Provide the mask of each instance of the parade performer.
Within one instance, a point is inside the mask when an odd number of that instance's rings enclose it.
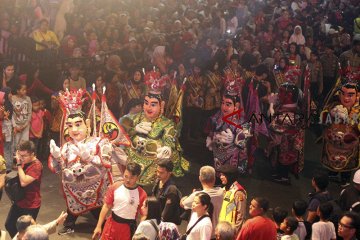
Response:
[[[67,131],[70,138],[60,148],[55,144],[54,140],[50,140],[50,153],[48,165],[51,171],[61,175],[62,187],[67,206],[67,211],[68,215],[64,223],[64,228],[59,231],[60,235],[66,234],[74,232],[75,221],[79,215],[89,211],[97,218],[98,218],[103,202],[103,198],[108,187],[112,182],[111,169],[112,161],[116,161],[120,165],[126,165],[126,155],[119,147],[115,152],[112,144],[102,131],[106,129],[109,135],[109,119],[109,112],[102,113],[102,118],[100,126],[100,137],[91,136],[90,121],[81,110],[82,104],[84,100],[82,97],[84,92],[81,90],[75,91],[60,93],[60,102],[65,112],[63,128],[61,132]],[[116,135],[117,139],[123,134],[119,131],[111,131],[113,139]],[[105,103],[102,108],[107,109]],[[125,139],[124,144],[126,144],[126,137],[122,137]],[[93,131],[97,132],[96,127]]]
[[[274,181],[286,184],[290,184],[289,172],[295,173],[296,177],[303,168],[304,162],[304,133],[305,115],[301,118],[299,117],[302,113],[303,95],[301,90],[294,84],[289,82],[286,82],[280,85],[278,95],[276,95],[277,100],[273,99],[269,97],[270,104],[275,103],[274,110],[272,114],[272,120],[269,125],[269,137],[268,152],[270,155],[270,159],[273,165],[276,169],[276,174],[274,174]]]
[[[206,140],[206,145],[209,150],[213,152],[214,158],[214,167],[219,175],[219,169],[222,165],[227,164],[238,168],[240,173],[245,173],[247,169],[247,142],[250,136],[250,128],[249,124],[244,124],[244,114],[241,103],[241,82],[237,78],[233,78],[232,75],[227,75],[225,86],[225,91],[222,97],[221,110],[211,117],[208,125],[205,130],[207,132],[208,136]]]
[[[142,166],[142,172],[139,179],[139,184],[144,185],[153,185],[156,179],[156,164],[159,159],[171,159],[174,164],[174,168],[173,172],[175,176],[181,176],[189,169],[189,164],[182,156],[182,151],[177,138],[177,134],[173,121],[163,116],[165,104],[162,94],[162,89],[168,80],[166,76],[160,76],[160,73],[154,70],[145,74],[145,82],[148,86],[148,91],[145,96],[143,107],[143,111],[137,114],[123,117],[120,122],[130,137],[132,142],[131,147],[125,149],[130,161],[134,161]]]
[[[351,72],[349,67],[344,74],[342,81],[338,81],[337,87],[337,91],[332,91],[332,96],[329,96],[328,103],[324,106],[324,110],[321,115],[321,119],[326,128],[323,134],[324,145],[323,146],[323,152],[321,160],[324,167],[326,167],[330,172],[330,178],[337,178],[338,173],[341,173],[341,183],[345,186],[349,184],[350,182],[351,171],[358,169],[360,165],[360,161],[359,149],[360,145],[359,138],[360,126],[359,122],[360,118],[359,93],[360,70]]]

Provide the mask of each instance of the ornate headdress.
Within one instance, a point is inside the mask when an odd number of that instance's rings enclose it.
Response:
[[[291,63],[288,67],[285,74],[285,78],[287,82],[290,82],[295,84],[298,80],[301,74],[301,70],[300,70],[299,66],[298,66],[293,63]]]
[[[345,69],[341,69],[341,65],[339,64],[340,69],[339,69],[341,76],[341,84],[340,89],[342,86],[349,85],[354,85],[357,89],[359,92],[360,76],[360,67],[357,67],[357,69],[352,68],[349,63]]]
[[[225,80],[224,84],[225,88],[224,92],[224,96],[230,97],[235,103],[240,101],[242,79],[239,74],[239,76],[234,77],[233,74],[229,73],[225,73]]]
[[[81,89],[80,89],[76,91],[70,91],[67,89],[64,93],[60,93],[59,96],[60,102],[64,110],[66,110],[67,114],[71,114],[82,113],[82,105],[85,99],[84,97],[83,99],[84,91]]]
[[[169,77],[167,75],[161,76],[160,72],[156,71],[154,67],[154,70],[149,72],[145,73],[145,70],[143,68],[145,84],[149,87],[148,88],[147,96],[151,97],[156,98],[160,101],[162,100],[162,91],[166,84],[166,83],[169,79]]]

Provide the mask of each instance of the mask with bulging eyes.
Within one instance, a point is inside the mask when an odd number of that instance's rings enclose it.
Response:
[[[145,152],[145,148],[147,140],[145,138],[139,137],[137,142],[136,143],[136,151],[139,153],[143,153]]]

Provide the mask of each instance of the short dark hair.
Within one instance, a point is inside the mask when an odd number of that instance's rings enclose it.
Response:
[[[333,210],[333,207],[331,203],[327,202],[325,203],[320,204],[318,208],[319,208],[320,216],[322,219],[327,220],[329,219]]]
[[[313,178],[316,185],[321,191],[324,191],[327,187],[329,184],[329,176],[325,173],[319,172],[315,174]]]
[[[294,212],[294,214],[298,217],[303,216],[306,212],[308,205],[306,201],[302,200],[298,200],[294,202],[292,208]]]
[[[284,208],[280,207],[276,207],[273,211],[273,218],[275,222],[279,225],[281,224],[288,215],[288,213]]]
[[[28,215],[23,215],[19,217],[16,222],[16,228],[18,232],[25,232],[26,228],[31,225],[31,221],[33,220],[32,216]]]
[[[147,219],[156,219],[158,223],[161,221],[161,207],[160,202],[156,197],[152,196],[151,196],[149,197],[148,197],[146,201],[147,201],[148,212]]]
[[[264,64],[261,64],[257,66],[255,70],[255,74],[258,76],[260,76],[264,74],[269,75],[268,67]]]
[[[35,146],[33,142],[31,141],[23,141],[18,144],[17,149],[19,151],[27,151],[29,153],[35,153]]]
[[[328,175],[326,173],[322,172],[319,172],[314,175],[313,179],[317,187],[322,191],[324,191],[327,187],[329,183]]]
[[[141,166],[138,164],[134,162],[131,162],[126,165],[126,170],[130,172],[131,174],[135,176],[139,176],[141,173]]]
[[[31,102],[34,103],[38,102],[41,100],[36,96],[31,96]]]
[[[341,218],[340,219],[344,217],[346,217],[350,218],[352,222],[351,222],[350,226],[356,229],[356,231],[359,231],[360,227],[360,215],[358,213],[351,211],[353,212],[345,212]]]
[[[287,222],[287,227],[291,228],[290,229],[291,234],[292,233],[297,229],[298,225],[298,220],[294,217],[288,216],[290,217],[287,217],[285,218]]]
[[[254,200],[258,203],[258,207],[261,208],[262,208],[264,213],[268,211],[270,204],[269,205],[269,200],[265,198],[261,197],[255,197]]]
[[[173,162],[171,160],[167,159],[162,159],[158,161],[158,166],[162,168],[165,168],[168,172],[172,172],[174,167]]]

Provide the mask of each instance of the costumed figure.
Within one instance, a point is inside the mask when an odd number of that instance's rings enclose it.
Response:
[[[95,136],[90,136],[91,131],[90,126],[90,119],[86,119],[85,115],[81,110],[82,104],[84,100],[82,97],[84,93],[81,89],[77,91],[67,91],[59,94],[61,104],[65,112],[61,132],[64,138],[64,132],[68,132],[69,138],[63,140],[61,148],[56,145],[54,140],[50,141],[50,153],[48,164],[51,171],[60,174],[62,182],[62,188],[66,202],[68,215],[64,224],[64,228],[58,234],[64,234],[73,232],[76,219],[79,215],[89,211],[96,217],[99,215],[107,187],[112,183],[111,167],[114,160],[120,165],[126,165],[127,157],[123,150],[117,147],[115,152],[113,145],[110,140],[114,143],[121,144],[121,140],[124,145],[128,144],[126,136],[121,132],[121,128],[116,129],[119,131],[110,131],[105,127],[114,121],[111,114],[107,109],[106,103],[103,103],[99,137],[97,135],[96,124],[94,124],[93,135]],[[114,132],[118,133],[115,140]],[[103,132],[104,128],[108,132]],[[93,102],[95,106],[94,98]]]
[[[193,67],[193,71],[192,71],[187,78],[187,84],[186,99],[185,97],[186,104],[184,124],[184,130],[185,136],[189,135],[190,138],[197,139],[201,134],[200,130],[201,128],[202,118],[204,106],[204,78],[200,66],[200,62],[195,62]]]
[[[212,69],[211,69],[206,72],[205,77],[207,81],[205,81],[205,87],[206,89],[204,97],[205,96],[204,110],[211,113],[212,114],[208,116],[210,116],[216,112],[213,111],[217,111],[220,108],[221,104],[221,90],[223,86],[222,81],[222,76],[219,62],[213,62],[212,67]]]
[[[301,117],[303,102],[303,93],[294,83],[286,82],[281,85],[277,94],[273,94],[269,97],[270,107],[269,113],[270,112],[272,120],[269,125],[269,138],[268,151],[272,164],[276,168],[276,172],[274,175],[274,181],[286,184],[290,184],[289,172],[292,172],[296,177],[303,168],[304,162],[304,138],[305,116]]]
[[[177,78],[177,73],[175,70],[173,79],[169,81],[170,89],[167,99],[167,102],[164,115],[171,120],[173,120],[175,124],[175,126],[177,133],[177,137],[180,137],[180,135],[183,123],[182,121],[183,111],[183,102],[185,90],[185,88],[187,80],[186,76],[182,77],[180,75],[180,79]],[[178,80],[182,80],[182,84],[178,87]]]
[[[321,161],[324,167],[330,171],[329,175],[332,179],[337,178],[338,173],[341,173],[341,183],[346,186],[350,181],[351,171],[358,169],[360,165],[360,153],[359,149],[360,145],[359,138],[360,126],[359,122],[360,120],[359,91],[360,71],[351,72],[349,67],[342,75],[346,75],[338,83],[336,87],[336,91],[333,91],[327,102],[321,115],[321,121],[325,128],[323,135],[324,144]]]
[[[133,115],[126,116],[121,119],[121,123],[131,138],[131,147],[125,149],[130,161],[134,161],[142,166],[142,172],[139,180],[139,184],[144,185],[153,185],[156,178],[156,164],[159,159],[171,159],[174,164],[173,174],[176,176],[183,176],[184,172],[189,169],[189,164],[182,156],[182,151],[177,138],[177,133],[173,121],[163,116],[164,107],[165,103],[162,96],[162,88],[165,86],[168,76],[161,77],[160,73],[154,70],[145,74],[145,82],[149,88],[144,100],[143,109],[140,113]]]
[[[228,164],[237,168],[238,168],[240,173],[245,173],[247,169],[247,142],[251,135],[250,132],[250,125],[245,123],[244,122],[244,114],[241,103],[241,85],[239,80],[228,76],[225,83],[225,91],[222,97],[221,110],[216,113],[215,115],[210,118],[210,122],[205,130],[208,134],[206,141],[206,145],[209,150],[213,152],[214,158],[214,167],[218,174],[221,166]]]

